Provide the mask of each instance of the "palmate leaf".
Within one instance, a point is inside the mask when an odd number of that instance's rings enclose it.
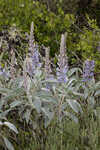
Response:
[[[75,72],[79,72],[82,73],[82,70],[79,68],[73,68],[69,70],[68,73],[68,77],[72,76]]]
[[[24,117],[28,125],[29,119],[30,121],[30,117],[32,110],[32,109],[27,109],[23,116],[23,119]]]
[[[6,101],[7,100],[9,100],[16,97],[17,96],[22,95],[24,93],[24,89],[22,88],[15,88],[14,90],[10,90],[12,91],[8,93],[7,96],[3,97],[2,99]]]
[[[98,81],[95,85],[95,90],[96,90],[100,89],[100,81]]]
[[[38,113],[42,112],[41,111],[41,103],[40,99],[36,98],[38,99],[34,100],[33,105],[34,103],[34,106]]]
[[[0,86],[0,93],[5,95],[6,93],[10,93],[12,91],[10,89],[6,88],[1,88]]]
[[[46,102],[51,103],[57,103],[57,99],[53,96],[51,92],[49,91],[42,90],[42,91],[35,93],[36,96],[41,99],[41,101],[45,102],[48,103]]]
[[[64,114],[74,121],[76,123],[78,123],[78,118],[74,115],[68,112],[64,111]]]
[[[3,139],[5,144],[8,149],[9,150],[14,150],[14,148],[10,141],[5,137],[3,135]]]
[[[1,111],[0,116],[1,119],[6,119],[6,116],[11,110],[12,109],[8,109],[4,111]]]
[[[89,96],[89,104],[93,107],[95,104],[95,100],[94,96]]]
[[[12,123],[8,122],[5,121],[3,124],[10,128],[12,130],[17,134],[18,134],[18,130],[17,129]]]
[[[79,96],[80,98],[84,98],[84,94],[77,92],[73,91],[73,93],[75,96]]]
[[[0,125],[2,126],[3,124],[4,123],[0,121]]]
[[[10,104],[10,108],[13,108],[17,106],[19,106],[24,102],[17,100],[16,100]]]
[[[94,97],[95,95],[95,97],[100,96],[100,90],[97,90],[95,93]]]
[[[44,114],[45,121],[44,126],[45,124],[45,128],[49,125],[54,116],[54,112],[49,110],[49,109],[45,107],[41,109]]]
[[[80,105],[77,101],[72,99],[73,100],[67,100],[67,102],[74,111],[74,112],[78,113],[81,112],[82,114],[82,109]]]

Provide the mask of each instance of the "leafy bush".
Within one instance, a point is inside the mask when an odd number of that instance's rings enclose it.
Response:
[[[15,34],[17,38],[12,37],[11,39],[12,35],[8,34],[3,46],[6,52],[6,54],[5,58],[8,58],[7,54],[7,50],[11,49],[10,44],[13,48],[17,49],[16,52],[19,52],[15,55],[21,54],[20,55],[24,56],[27,51],[28,47],[28,42],[25,37],[25,32],[29,32],[29,27],[32,21],[34,21],[35,35],[36,40],[40,46],[41,45],[49,46],[51,50],[50,51],[51,56],[54,57],[56,52],[57,55],[58,53],[59,46],[60,40],[60,35],[65,32],[67,31],[68,35],[67,42],[66,40],[67,45],[69,60],[69,64],[74,66],[78,66],[77,65],[82,67],[82,62],[89,57],[90,59],[94,59],[96,62],[96,72],[99,73],[100,64],[99,61],[99,39],[100,41],[99,32],[99,28],[95,19],[90,19],[90,18],[86,13],[86,19],[88,20],[89,28],[83,27],[85,28],[81,29],[77,26],[76,22],[76,18],[74,14],[66,13],[64,13],[63,7],[64,3],[60,2],[63,4],[58,3],[57,8],[57,12],[55,15],[54,11],[49,11],[44,3],[46,3],[47,2],[42,3],[38,1],[31,1],[33,0],[27,1],[21,0],[17,1],[13,1],[11,0],[7,1],[1,0],[0,3],[1,8],[0,15],[0,19],[2,20],[0,23],[0,28],[1,32],[0,35],[1,35],[3,31],[5,29],[10,33],[9,28],[12,26],[16,25],[16,28],[21,30],[21,34],[18,30],[12,28],[12,31],[18,32]],[[0,42],[1,44],[1,41],[2,37],[0,36]],[[4,38],[5,37],[5,33],[3,33]],[[77,5],[77,0],[75,2]],[[8,47],[5,46],[7,45]]]
[[[100,150],[99,138],[100,122],[100,105],[99,101],[100,93],[100,81],[95,81],[93,73],[93,66],[87,67],[85,72],[85,67],[83,70],[79,68],[70,68],[68,64],[68,57],[66,54],[66,34],[62,34],[61,38],[60,49],[60,55],[56,56],[58,61],[57,66],[53,66],[55,72],[53,73],[51,66],[51,62],[49,56],[50,49],[47,47],[43,47],[46,51],[45,62],[42,62],[42,58],[39,52],[38,45],[34,40],[33,29],[33,24],[32,22],[30,35],[29,40],[29,50],[27,55],[23,62],[21,62],[21,69],[15,67],[15,53],[12,49],[12,57],[10,63],[5,65],[5,70],[1,65],[0,70],[0,109],[0,122],[1,134],[0,136],[4,139],[5,145],[1,141],[0,145],[6,147],[10,150],[14,150],[13,146],[17,149],[34,150],[39,149],[44,150],[48,150],[52,149],[57,150],[64,149],[73,150],[71,149],[80,150],[86,149],[91,150],[91,149]],[[12,130],[18,134],[18,137],[8,132],[2,127],[7,126]],[[86,66],[90,64],[91,60],[87,60]],[[11,140],[14,146],[9,142],[10,138]],[[87,68],[90,70],[88,72]],[[85,80],[83,80],[85,76]]]

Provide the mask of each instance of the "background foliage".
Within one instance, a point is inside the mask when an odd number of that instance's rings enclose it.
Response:
[[[100,14],[100,0],[90,0],[92,1],[84,0],[62,0],[11,0],[0,0],[0,64],[5,70],[9,72],[11,66],[15,67],[14,78],[10,77],[6,80],[4,76],[0,75],[0,145],[0,149],[8,148],[10,150],[23,150],[63,150],[100,150],[100,145],[99,141],[100,137],[100,101],[99,103],[100,95],[100,81],[98,81],[100,73],[100,20],[99,22]],[[67,48],[66,52],[68,57],[68,62],[71,69],[68,73],[69,81],[67,84],[58,84],[54,81],[45,81],[44,70],[37,73],[34,80],[28,76],[26,81],[28,86],[26,89],[23,85],[24,80],[23,69],[23,62],[28,52],[28,48],[30,25],[33,20],[34,24],[34,30],[35,42],[39,44],[39,50],[42,56],[45,57],[44,45],[50,47],[51,60],[57,65],[57,58],[55,55],[59,55],[59,51],[61,34],[67,32],[67,40],[66,42]],[[81,82],[81,78],[83,63],[85,59],[95,60],[96,67],[95,68],[95,76],[96,80],[86,83]],[[52,85],[57,85],[48,92],[42,89],[48,82]],[[16,58],[14,62],[12,62],[12,48]],[[73,69],[77,66],[82,69]]]
[[[0,36],[2,39],[2,36],[8,32],[11,26],[15,26],[20,32],[20,35],[17,31],[17,43],[13,40],[9,42],[9,36],[8,34],[8,38],[5,39],[11,46],[12,42],[15,48],[17,47],[17,51],[23,55],[27,50],[27,42],[25,34],[27,31],[29,34],[30,25],[32,21],[34,21],[35,31],[35,38],[37,42],[39,42],[40,45],[43,44],[46,46],[50,46],[51,50],[51,56],[55,57],[55,53],[59,52],[58,51],[60,38],[61,33],[67,31],[68,35],[67,42],[67,51],[70,59],[69,60],[70,65],[80,65],[85,58],[94,59],[96,62],[96,71],[99,72],[100,66],[99,58],[100,52],[99,48],[98,50],[100,37],[99,34],[100,30],[98,25],[99,11],[98,9],[99,5],[99,0],[97,1],[91,1],[90,5],[87,0],[84,3],[84,5],[88,4],[85,10],[82,6],[81,1],[75,0],[77,1],[66,1],[65,5],[65,1],[44,1],[46,0],[41,1],[41,2],[37,0],[37,1],[30,0],[26,1],[22,0],[14,1],[10,0],[6,1],[2,0],[0,2],[0,21],[1,19],[0,26]],[[92,15],[92,9],[94,7],[96,17]],[[72,10],[74,4],[75,11]],[[85,15],[81,16],[80,15],[80,12]],[[91,13],[89,12],[87,10],[91,10]],[[69,7],[66,4],[70,4]],[[82,20],[80,22],[80,16]],[[14,31],[13,27],[11,31]],[[43,50],[42,48],[42,53],[44,54]],[[22,52],[23,50],[24,48],[24,52]],[[69,10],[67,10],[68,7]]]

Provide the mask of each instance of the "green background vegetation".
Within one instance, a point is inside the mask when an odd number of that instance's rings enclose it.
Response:
[[[26,31],[29,35],[30,30],[30,26],[32,21],[34,22],[34,31],[35,39],[40,45],[50,46],[51,57],[54,58],[54,62],[56,63],[55,53],[56,54],[60,53],[59,52],[61,33],[68,32],[66,44],[67,47],[66,52],[68,56],[68,60],[71,67],[76,66],[82,67],[84,60],[89,59],[94,59],[96,64],[95,73],[95,77],[100,76],[100,49],[99,45],[100,39],[100,0],[50,0],[0,0],[0,41],[3,40],[2,46],[0,48],[0,54],[4,53],[3,57],[4,61],[11,58],[10,55],[11,48],[14,48],[16,56],[19,57],[19,65],[21,61],[19,56],[23,56],[21,57],[25,59],[25,55],[28,51],[28,40],[26,37]],[[78,115],[79,123],[77,124],[69,118],[63,120],[61,126],[57,124],[57,118],[54,118],[49,126],[45,130],[40,118],[34,110],[30,116],[30,119],[34,126],[28,124],[24,117],[28,118],[29,113],[25,106],[25,112],[23,111],[22,116],[16,112],[22,109],[23,105],[19,108],[14,107],[14,110],[11,110],[7,117],[9,121],[13,123],[18,128],[19,134],[17,135],[13,134],[13,132],[9,133],[8,130],[4,126],[2,129],[3,134],[7,136],[9,140],[14,144],[15,150],[44,150],[39,142],[45,143],[45,149],[48,150],[100,150],[100,145],[99,141],[100,137],[100,104],[96,104],[95,109],[88,108],[84,108],[85,106],[83,104],[84,112],[81,119]],[[8,103],[4,106],[4,111],[9,108],[9,100],[16,99],[16,96],[20,100],[21,96],[18,92],[13,93],[15,92],[18,85],[13,89],[12,79],[9,84],[0,80],[0,86],[6,89],[0,91],[0,98],[5,96]],[[85,96],[88,95],[87,102],[90,97],[92,85],[91,87],[79,90],[82,92],[83,91],[87,92]],[[98,89],[99,96],[96,100],[100,100],[100,84],[98,84]],[[34,119],[39,126],[35,130]],[[44,55],[44,49],[40,49],[41,54]],[[27,94],[25,93],[22,98],[25,100]],[[97,117],[94,117],[95,111],[97,111]],[[9,89],[11,89],[11,94],[9,98]],[[81,99],[79,94],[77,100]],[[4,142],[0,141],[0,146]],[[0,149],[4,149],[1,146]],[[14,93],[16,95],[11,95]]]
[[[53,58],[58,51],[58,50],[60,42],[61,33],[66,32],[68,33],[67,42],[67,51],[69,58],[69,64],[72,65],[78,65],[82,64],[83,61],[88,58],[90,59],[94,59],[96,62],[96,71],[99,72],[100,66],[100,61],[99,63],[100,55],[100,50],[98,50],[98,47],[100,39],[100,30],[99,25],[100,11],[99,7],[100,5],[100,1],[98,0],[93,0],[91,1],[85,0],[83,4],[81,0],[74,0],[76,1],[70,0],[65,1],[63,0],[53,0],[55,1],[49,0],[44,0],[40,1],[36,0],[1,0],[0,3],[0,29],[1,31],[14,25],[19,29],[23,35],[26,31],[27,32],[29,33],[30,27],[30,25],[32,21],[34,22],[35,30],[34,32],[36,41],[41,45],[42,43],[46,46],[50,46],[51,50],[51,56],[53,56]],[[22,50],[20,46],[20,51],[24,51],[24,49]]]

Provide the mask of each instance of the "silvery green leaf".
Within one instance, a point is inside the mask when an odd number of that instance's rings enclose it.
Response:
[[[94,96],[100,96],[100,90],[98,90],[96,91]]]
[[[46,115],[44,116],[48,116],[48,118],[52,118],[52,117],[54,114],[54,112],[52,112],[48,109],[50,108],[44,107],[41,108],[42,112]]]
[[[57,83],[59,82],[55,79],[51,79],[49,78],[45,80],[45,82],[52,83]]]
[[[22,88],[16,88],[14,89],[10,92],[7,94],[8,95],[2,98],[4,100],[9,100],[16,97],[17,96],[22,95],[24,91],[24,89]]]
[[[24,102],[16,100],[10,104],[10,107],[13,108],[22,104]]]
[[[0,100],[0,109],[1,111],[3,104],[4,106],[5,101],[4,100]]]
[[[66,109],[68,105],[67,103],[63,103],[61,107],[61,109],[62,111]]]
[[[42,111],[45,115],[45,128],[49,125],[54,116],[54,112],[49,111],[49,109],[47,108],[42,108]]]
[[[40,78],[42,74],[42,71],[38,69],[36,69],[35,74],[36,78]]]
[[[0,121],[0,125],[3,125],[3,122]]]
[[[95,103],[95,100],[93,96],[90,96],[89,99],[89,104],[93,107]]]
[[[29,92],[31,85],[31,80],[27,75],[27,82],[26,80],[27,86],[27,92]]]
[[[5,124],[7,126],[17,134],[18,134],[18,130],[17,129],[12,123],[8,122],[4,122],[4,126]]]
[[[24,115],[23,119],[24,117],[26,121],[28,124],[30,117],[31,113],[31,109],[29,110],[28,108],[24,114]]]
[[[86,100],[89,94],[89,90],[86,86],[84,89],[84,97]]]
[[[47,128],[51,121],[48,117],[49,116],[45,116],[45,120],[44,124],[45,128]]]
[[[50,103],[57,104],[57,100],[55,98],[51,97],[43,98],[41,96],[42,101],[49,104]]]
[[[97,115],[100,120],[100,107],[97,107],[96,110]]]
[[[95,85],[95,89],[100,89],[100,81],[98,81]]]
[[[39,114],[41,111],[41,101],[39,99],[35,99],[37,100],[34,100],[33,105],[34,103],[35,108]]]
[[[84,94],[83,94],[73,91],[73,94],[76,96],[81,96],[79,97],[84,98]]]
[[[5,93],[3,94],[8,93],[12,91],[7,88],[1,88],[0,86],[0,92],[1,94]]]
[[[10,109],[7,110],[2,112],[1,111],[0,116],[1,118],[5,118],[7,114],[12,110]]]
[[[69,77],[73,75],[74,73],[79,71],[80,72],[82,73],[82,70],[79,68],[73,68],[68,71],[68,75]]]
[[[74,115],[68,112],[64,112],[64,114],[70,118],[76,123],[78,123],[78,118]]]
[[[3,137],[4,142],[6,146],[8,149],[9,150],[14,150],[14,148],[10,141],[5,137]]]
[[[36,95],[41,98],[43,98],[52,97],[52,93],[49,91],[45,91],[43,90],[38,92],[37,91]]]
[[[73,110],[77,113],[81,112],[82,114],[82,109],[79,103],[75,100],[67,100],[68,103]]]
[[[82,84],[81,83],[77,83],[74,87],[74,91],[78,91]]]
[[[76,79],[75,78],[71,78],[71,80],[70,78],[67,84],[67,88],[69,86],[74,82],[72,81],[76,81]]]

